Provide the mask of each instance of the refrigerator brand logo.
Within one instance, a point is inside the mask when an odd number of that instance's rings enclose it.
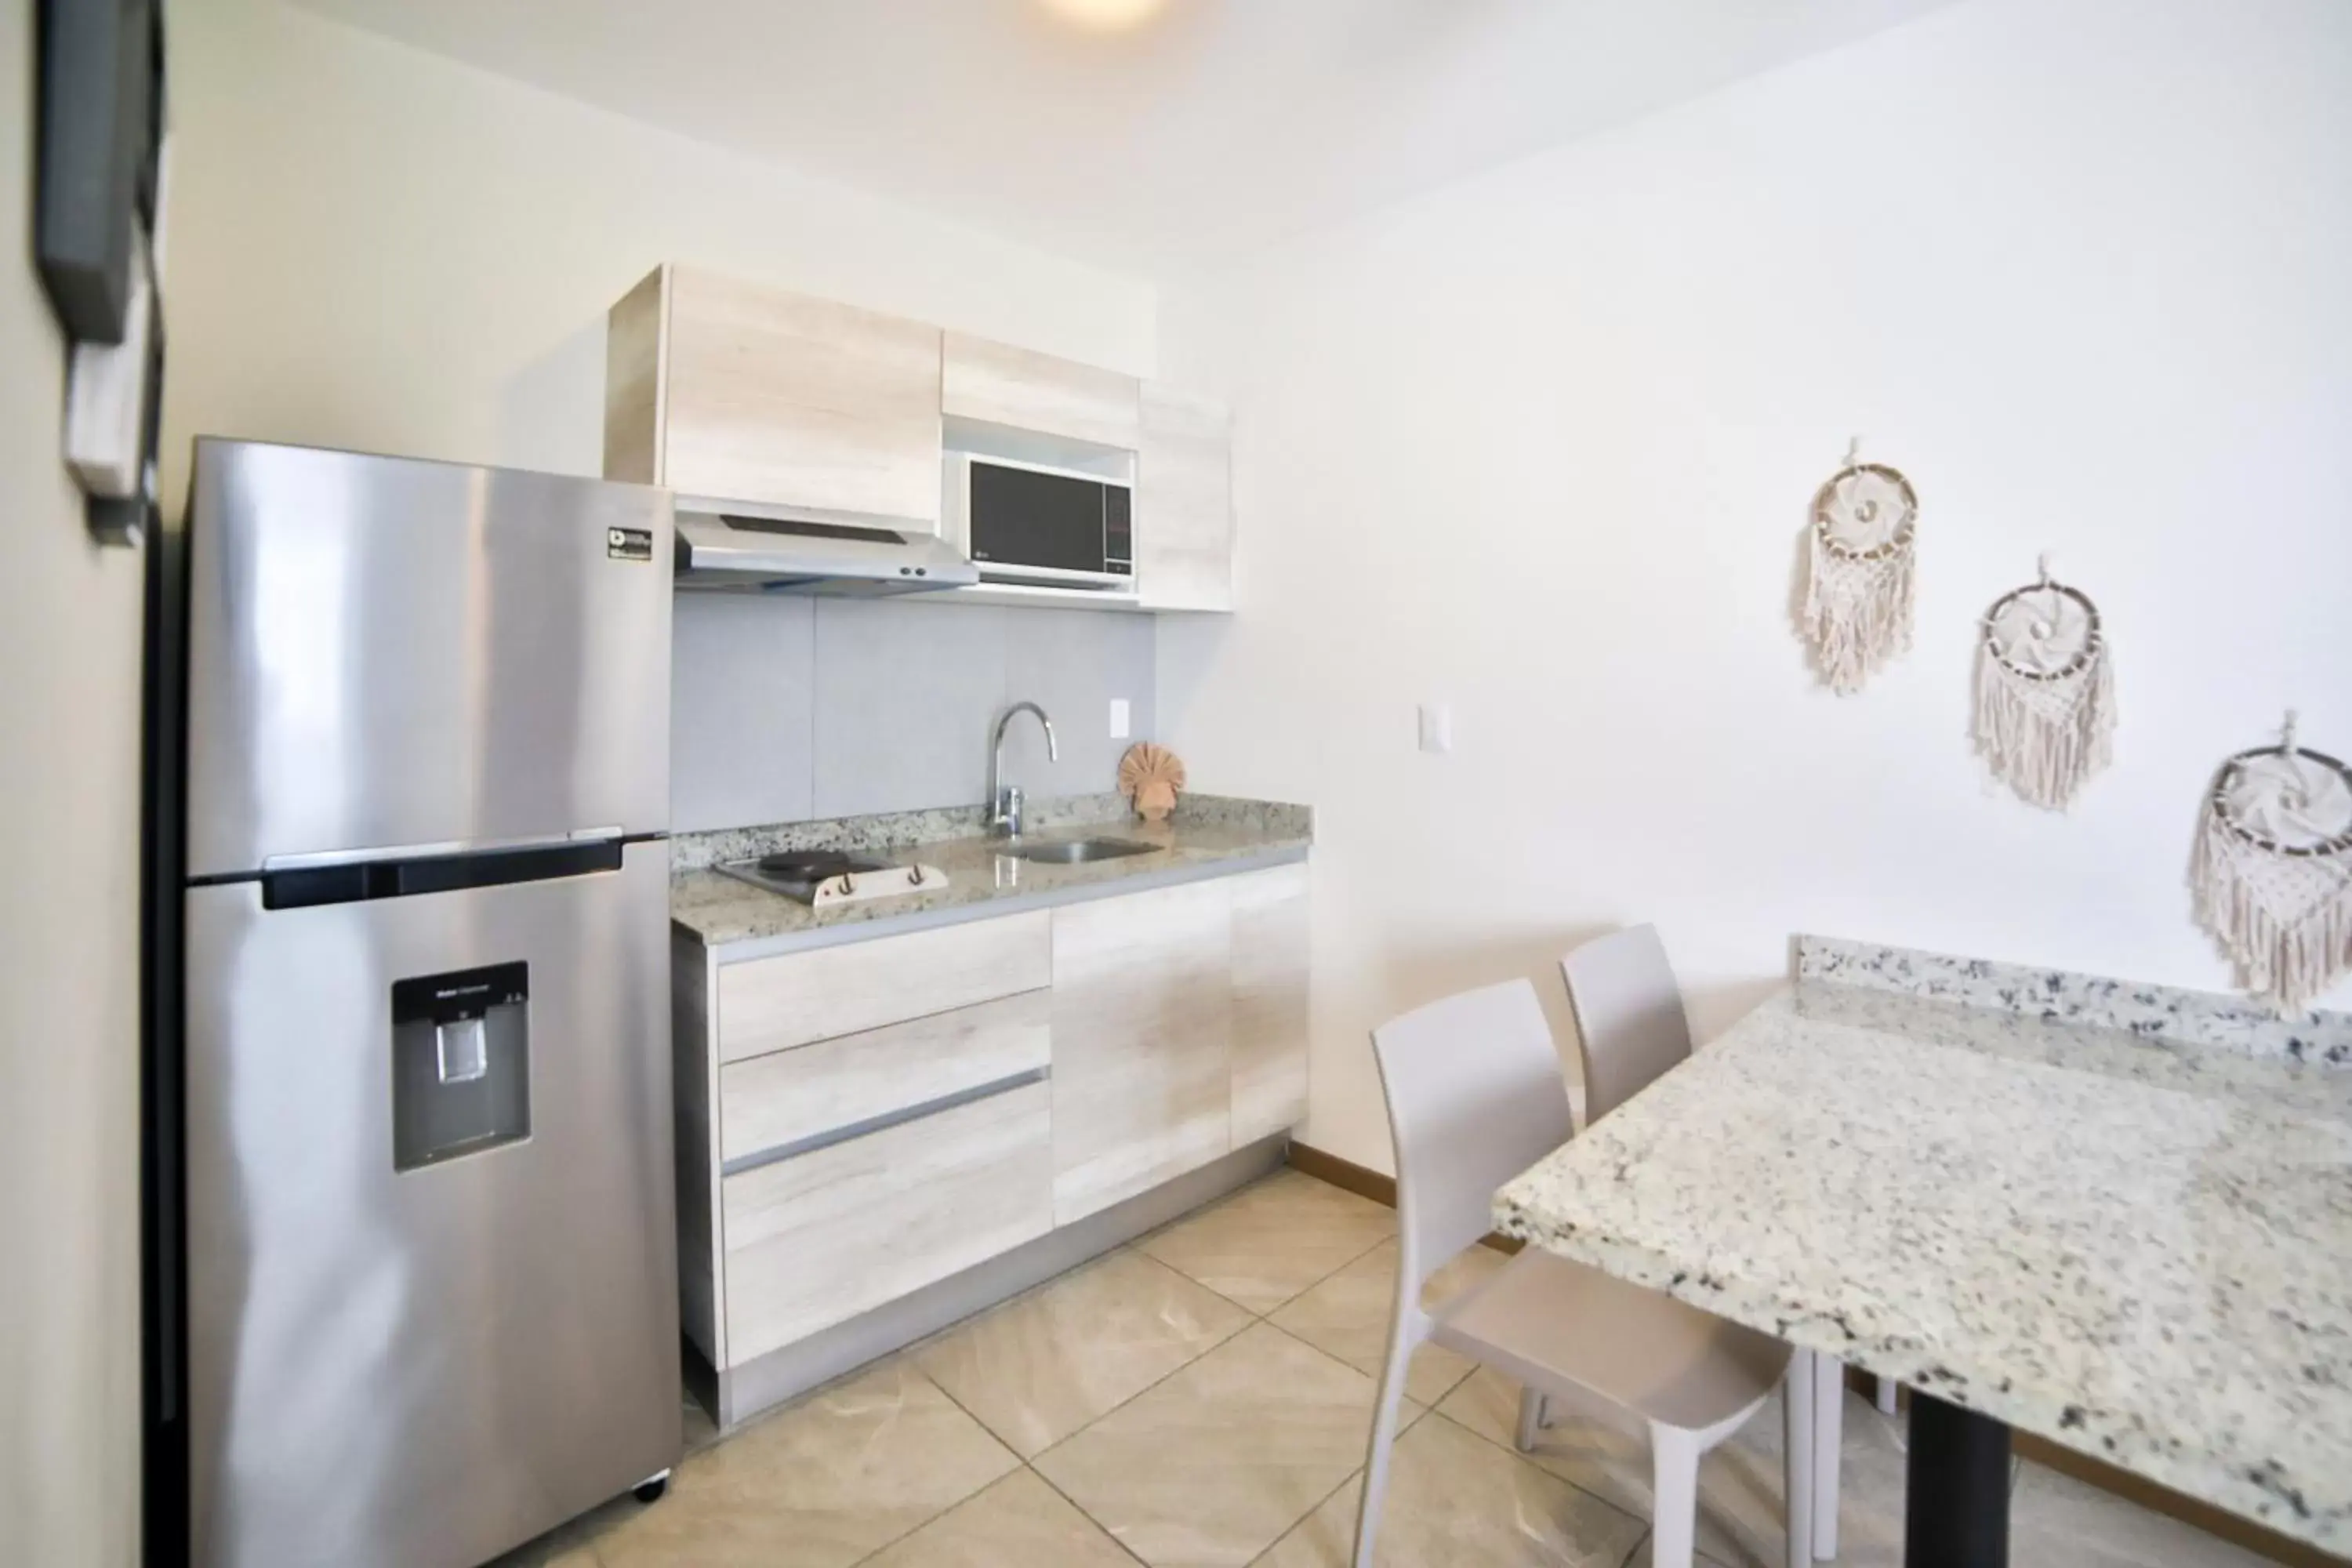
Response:
[[[607,554],[614,559],[635,562],[650,562],[652,558],[652,533],[650,530],[621,528],[610,528],[607,534]]]

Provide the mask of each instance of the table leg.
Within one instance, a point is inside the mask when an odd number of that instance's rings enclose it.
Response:
[[[1824,1354],[1816,1356],[1815,1398],[1815,1500],[1812,1517],[1812,1557],[1815,1562],[1834,1562],[1839,1552],[1838,1535],[1845,1363]]]
[[[1908,1442],[1905,1568],[2007,1568],[2011,1432],[2005,1424],[1913,1390]]]

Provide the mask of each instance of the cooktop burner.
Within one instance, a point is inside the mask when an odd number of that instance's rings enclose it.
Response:
[[[783,879],[815,881],[843,874],[884,869],[887,863],[835,851],[812,850],[777,853],[760,858],[755,868],[763,874]]]
[[[939,889],[947,884],[946,875],[934,867],[894,862],[836,850],[807,849],[784,851],[717,865],[714,870],[815,907]]]

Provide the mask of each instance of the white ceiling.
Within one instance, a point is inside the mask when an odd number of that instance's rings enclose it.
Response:
[[[311,10],[650,122],[921,207],[1058,253],[1140,272],[1227,257],[1608,126],[1907,20],[1949,0],[1171,0],[1132,31],[1100,34],[1075,26],[1041,0],[299,0]]]

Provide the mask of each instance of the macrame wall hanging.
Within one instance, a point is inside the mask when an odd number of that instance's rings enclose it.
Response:
[[[1910,646],[1913,622],[1916,495],[1905,476],[1888,466],[1861,462],[1859,439],[1850,445],[1845,465],[1822,486],[1813,500],[1802,626],[1823,678],[1842,696],[1859,691],[1869,675]]]
[[[2297,746],[2295,715],[2288,713],[2282,745],[2242,752],[2221,764],[2206,804],[2193,858],[2191,878],[2200,921],[2229,951],[2245,986],[2284,1013],[2299,1013],[2352,967],[2352,768],[2329,756]]]
[[[2097,608],[2082,591],[2052,581],[2047,555],[2042,558],[2038,583],[2011,591],[1995,601],[1981,620],[1976,674],[1975,738],[1992,772],[2029,803],[2050,809],[2064,810],[2085,781],[2109,763],[2116,718],[2112,663]]]

